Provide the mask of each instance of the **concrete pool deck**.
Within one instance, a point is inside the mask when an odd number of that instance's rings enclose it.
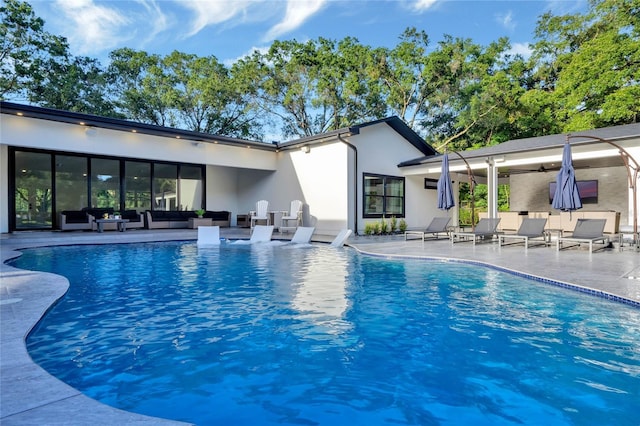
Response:
[[[104,244],[182,240],[196,240],[196,230],[185,229],[94,233],[90,232],[25,232],[0,235],[0,423],[4,425],[32,425],[36,424],[59,425],[106,425],[123,424],[146,425],[184,425],[184,423],[139,415],[112,408],[91,399],[50,375],[32,361],[26,349],[25,337],[54,302],[64,295],[68,286],[67,280],[57,275],[20,270],[6,265],[6,261],[19,255],[19,249],[46,246],[81,244]],[[404,241],[404,236],[352,236],[347,243],[362,252],[376,255],[463,260],[481,263],[592,290],[594,294],[614,299],[623,299],[634,306],[640,306],[640,253],[628,248],[621,251],[611,248],[592,253],[582,249],[570,249],[557,252],[554,247],[532,247],[525,251],[522,245],[499,247],[496,242],[479,244],[463,243],[452,244],[446,239],[422,241],[418,240]],[[249,229],[223,228],[220,236],[231,239],[248,238]],[[314,236],[314,241],[331,242],[332,236]],[[275,232],[273,239],[288,239],[293,234],[280,234]]]

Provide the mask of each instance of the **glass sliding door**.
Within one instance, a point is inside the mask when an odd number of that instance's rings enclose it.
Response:
[[[125,161],[125,210],[135,210],[141,212],[151,209],[151,164],[146,162]]]
[[[173,164],[154,164],[153,177],[153,210],[160,210],[168,211],[173,210],[178,210],[178,196],[177,192],[178,172],[178,166]]]
[[[204,207],[203,204],[203,189],[202,168],[198,166],[186,166],[184,165],[180,167],[180,184],[179,188],[180,210],[196,210]]]
[[[98,208],[113,208],[115,211],[120,209],[120,160],[91,158],[91,207]]]
[[[89,206],[88,199],[88,161],[86,157],[55,155],[55,178],[56,200],[56,212],[59,213],[65,210],[80,210]]]
[[[15,151],[15,173],[14,177],[15,187],[15,224],[17,230],[34,229],[52,229],[52,223],[52,158],[51,154],[20,151]]]

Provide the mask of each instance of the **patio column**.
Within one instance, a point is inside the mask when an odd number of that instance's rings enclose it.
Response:
[[[489,157],[486,162],[487,164],[487,197],[488,209],[487,213],[489,218],[497,218],[498,214],[498,170],[496,166],[493,157]]]

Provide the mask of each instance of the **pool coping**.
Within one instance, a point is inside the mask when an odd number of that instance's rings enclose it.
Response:
[[[66,278],[54,274],[21,270],[6,264],[7,261],[21,255],[21,249],[51,246],[86,244],[101,244],[195,240],[194,230],[184,232],[140,233],[112,233],[110,237],[105,237],[86,234],[74,239],[58,235],[53,238],[14,239],[3,236],[0,247],[0,312],[1,316],[0,381],[0,423],[8,425],[39,424],[56,425],[74,423],[100,425],[124,424],[155,425],[187,425],[188,423],[141,415],[111,407],[88,397],[51,375],[32,361],[26,349],[25,339],[43,316],[67,291],[69,284]],[[429,242],[415,243],[398,239],[360,238],[356,236],[348,243],[359,252],[371,256],[427,259],[481,265],[550,284],[583,292],[640,308],[640,297],[635,299],[589,286],[584,286],[561,280],[556,277],[544,277],[525,270],[516,269],[478,258],[485,255],[483,250],[490,252],[496,247],[480,245],[471,249],[456,249],[450,256],[439,256],[431,251],[441,252],[446,246],[432,247]],[[226,234],[227,238],[248,238],[248,231],[234,231]],[[640,268],[640,256],[631,253],[631,266]],[[315,235],[314,242],[330,242],[332,237]],[[593,258],[590,254],[581,253],[576,258],[591,262]],[[519,251],[508,254],[520,256]]]

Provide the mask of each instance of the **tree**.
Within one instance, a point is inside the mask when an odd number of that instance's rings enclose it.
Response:
[[[386,109],[379,90],[372,80],[372,70],[373,62],[371,49],[358,43],[357,39],[347,38],[338,43],[332,40],[320,38],[319,40],[302,43],[295,41],[274,42],[268,52],[264,54],[257,52],[240,63],[245,73],[256,76],[256,97],[262,109],[281,123],[281,130],[285,136],[294,136],[305,137],[337,129],[356,123],[378,118],[385,113]]]
[[[414,28],[407,28],[400,37],[400,43],[391,50],[378,49],[375,61],[379,64],[376,76],[382,83],[386,97],[386,101],[391,113],[401,118],[411,127],[415,129],[417,125],[419,116],[421,117],[432,93],[433,89],[430,84],[432,75],[429,71],[428,57],[426,53],[429,43],[428,35],[423,31],[419,31]]]
[[[68,45],[65,38],[52,35],[44,31],[44,21],[36,16],[32,8],[28,3],[15,0],[5,0],[0,8],[0,99],[27,99],[29,86],[33,80],[44,79],[43,72],[52,61],[65,58],[68,53]]]
[[[31,82],[27,83],[28,91],[28,98],[30,102],[46,107],[111,117],[123,118],[123,116],[116,113],[115,108],[107,93],[106,76],[97,60],[87,57],[69,57],[60,61],[50,60],[44,63],[40,73],[34,76]]]
[[[554,118],[559,122],[562,131],[574,131],[637,122],[640,115],[640,2],[636,0],[591,0],[591,10],[583,15],[572,15],[556,17],[547,14],[542,17],[536,29],[535,58],[539,60],[537,89],[552,92]]]

